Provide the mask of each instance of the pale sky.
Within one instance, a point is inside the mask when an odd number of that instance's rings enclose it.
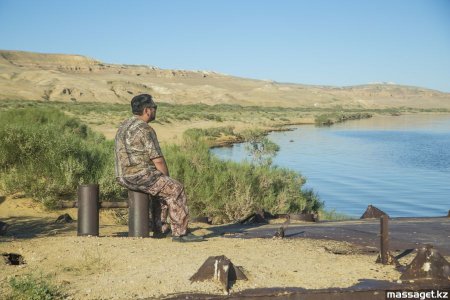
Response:
[[[0,49],[55,53],[81,54],[109,63],[142,64],[171,69],[206,70],[244,77],[306,84],[343,86],[363,84],[374,82],[392,82],[400,84],[418,86],[450,92],[450,0],[335,0],[284,1],[280,0],[184,0],[176,1],[52,0],[0,0]]]

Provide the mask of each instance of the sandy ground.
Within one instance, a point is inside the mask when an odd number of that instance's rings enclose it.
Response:
[[[8,235],[0,238],[0,253],[18,253],[24,256],[26,264],[18,266],[0,264],[0,294],[6,295],[9,291],[9,278],[29,274],[49,276],[53,282],[61,287],[70,299],[132,299],[153,297],[159,298],[169,294],[185,292],[204,292],[218,294],[224,294],[220,284],[214,281],[191,283],[189,279],[209,256],[226,255],[236,266],[242,266],[249,280],[237,282],[230,292],[235,292],[250,288],[269,287],[302,287],[311,289],[333,287],[348,287],[358,283],[358,279],[398,280],[400,273],[392,266],[385,266],[375,263],[376,254],[364,254],[336,255],[325,249],[347,249],[352,246],[346,243],[305,239],[253,239],[249,240],[225,238],[219,234],[224,227],[193,223],[190,227],[196,235],[210,235],[206,242],[187,244],[173,243],[170,238],[160,239],[147,238],[143,239],[126,237],[127,226],[116,225],[110,211],[102,211],[100,219],[100,237],[76,237],[76,223],[66,224],[54,224],[55,217],[66,212],[76,219],[76,209],[68,209],[55,212],[47,212],[28,199],[16,199],[1,197],[0,202],[0,219],[11,225]]]
[[[183,134],[187,129],[194,128],[204,129],[233,126],[235,132],[241,132],[247,129],[254,129],[256,128],[269,131],[280,125],[280,122],[267,122],[267,120],[255,119],[246,122],[244,121],[227,121],[221,122],[205,120],[187,121],[174,121],[168,124],[149,123],[155,130],[157,134],[159,142],[168,144],[172,143],[179,144],[182,140]],[[96,131],[101,133],[108,139],[114,139],[114,138],[120,123],[126,118],[115,118],[113,122],[100,125],[90,124],[89,126]],[[314,117],[310,116],[301,117],[293,118],[292,122],[296,124],[314,124]],[[89,120],[81,118],[84,121],[89,124]]]

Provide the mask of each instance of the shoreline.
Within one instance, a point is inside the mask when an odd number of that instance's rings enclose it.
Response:
[[[309,117],[303,119],[306,119],[302,121],[290,122],[272,125],[271,127],[265,128],[255,127],[255,128],[263,131],[266,136],[272,132],[283,132],[296,130],[293,128],[285,128],[291,126],[316,125],[316,122]],[[398,114],[394,114],[386,113],[384,114],[380,113],[376,113],[371,116],[370,119],[374,119],[382,117],[391,117],[395,118],[403,116],[418,115],[449,115],[450,117],[450,112],[441,112],[438,111],[434,112],[405,112]],[[226,140],[221,140],[219,138],[212,142],[211,148],[231,147],[235,144],[243,143],[247,142],[243,139],[240,139],[236,136],[228,138],[230,139]],[[329,127],[340,124],[355,121],[367,119],[368,118],[363,118],[359,119],[349,119],[342,122],[330,124]],[[318,127],[324,127],[323,125]]]
[[[290,128],[285,127],[292,126],[313,125],[316,123],[309,121],[300,121],[298,122],[291,122],[282,124],[278,124],[268,128],[264,128],[264,129],[256,127],[257,130],[262,130],[265,137],[272,132],[283,132],[292,131],[296,129]],[[231,147],[235,144],[245,143],[246,140],[237,136],[230,136],[226,138],[228,139],[223,139],[219,138],[213,141],[210,147],[211,148]]]
[[[392,126],[393,130],[414,130],[422,128],[434,128],[435,124],[448,124],[441,122],[446,122],[447,118],[450,117],[450,113],[434,113],[426,112],[424,113],[405,113],[399,116],[395,115],[377,114],[373,116],[372,120],[364,120],[360,123],[345,125],[341,128],[351,128],[351,130],[357,130],[361,127],[364,131],[365,125],[376,130],[388,126]],[[334,189],[324,185],[324,194],[320,199],[325,201],[325,206],[323,209],[324,213],[331,215],[325,219],[337,220],[338,219],[352,219],[359,218],[366,208],[368,204],[372,203],[374,199],[363,197],[351,197],[354,201],[358,200],[363,204],[367,202],[365,206],[358,204],[357,209],[347,206],[346,209],[344,204],[336,205],[336,200],[332,201],[335,197],[329,191]],[[418,217],[423,215],[419,213],[409,213],[400,212],[401,208],[397,205],[394,207],[388,205],[385,197],[378,199],[378,206],[383,209],[383,205],[387,205],[384,209],[386,212],[391,211],[392,216],[403,217]],[[442,211],[439,214],[434,211],[429,211],[424,215],[429,216],[441,216],[448,211],[442,209],[442,200],[439,200],[439,204]],[[292,128],[285,124],[285,128],[273,130],[268,129],[267,133],[279,131],[288,131],[302,127],[299,125]],[[308,170],[311,175],[311,166],[304,166],[305,170],[297,166],[295,172],[303,174],[303,171]],[[307,183],[315,183],[314,190],[320,194],[321,190],[316,190],[318,183],[318,179],[314,178]],[[288,133],[283,141],[282,145],[287,146],[287,142],[292,134]],[[388,198],[393,197],[389,192],[381,193]],[[232,147],[234,143],[230,143],[224,147]],[[364,196],[367,194],[358,192],[358,195]],[[231,159],[226,154],[225,159]],[[292,169],[293,168],[285,165],[282,166]],[[406,183],[400,181],[403,187]],[[442,192],[437,196],[441,198]],[[351,184],[347,180],[345,184]],[[364,187],[358,186],[358,190]],[[214,148],[220,148],[220,146],[215,146]],[[326,147],[330,147],[329,142]],[[438,130],[445,130],[445,125],[444,128]],[[419,189],[417,193],[421,193]],[[308,129],[308,132],[313,129]],[[242,155],[241,150],[239,155]],[[276,138],[275,140],[281,141]],[[281,139],[280,135],[277,135]],[[440,189],[437,193],[443,189]]]

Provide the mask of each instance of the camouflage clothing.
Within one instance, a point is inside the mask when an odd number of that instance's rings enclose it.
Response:
[[[170,218],[172,233],[175,236],[179,236],[187,234],[188,220],[188,216],[187,199],[183,185],[179,182],[163,174],[156,183],[146,191],[148,193],[156,198],[161,205],[153,208],[154,232],[166,232],[165,222],[167,218],[167,212]],[[152,194],[156,191],[160,191],[156,195]]]
[[[153,232],[164,232],[167,226],[165,224],[168,214],[171,222],[172,234],[175,236],[185,235],[187,231],[188,219],[188,209],[186,203],[186,196],[183,185],[177,181],[163,174],[157,170],[152,160],[163,156],[154,130],[147,123],[134,116],[121,124],[116,135],[115,142],[115,164],[116,178],[119,184],[129,189],[151,194],[153,201],[157,200],[159,205],[153,205]]]
[[[162,175],[156,168],[152,160],[153,159],[163,156],[157,138],[155,131],[146,123],[136,116],[133,116],[121,124],[115,138],[115,171],[116,177],[121,184],[123,178],[134,181],[143,176],[148,176],[147,180],[152,184]]]

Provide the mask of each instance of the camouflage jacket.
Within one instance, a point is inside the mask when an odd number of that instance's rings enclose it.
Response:
[[[115,173],[117,181],[122,185],[129,188],[129,184],[125,184],[123,179],[126,179],[125,182],[133,183],[139,180],[144,176],[149,179],[149,184],[153,183],[162,175],[156,168],[152,160],[163,156],[155,131],[148,124],[141,120],[137,116],[133,116],[123,122],[118,129],[115,139]]]

